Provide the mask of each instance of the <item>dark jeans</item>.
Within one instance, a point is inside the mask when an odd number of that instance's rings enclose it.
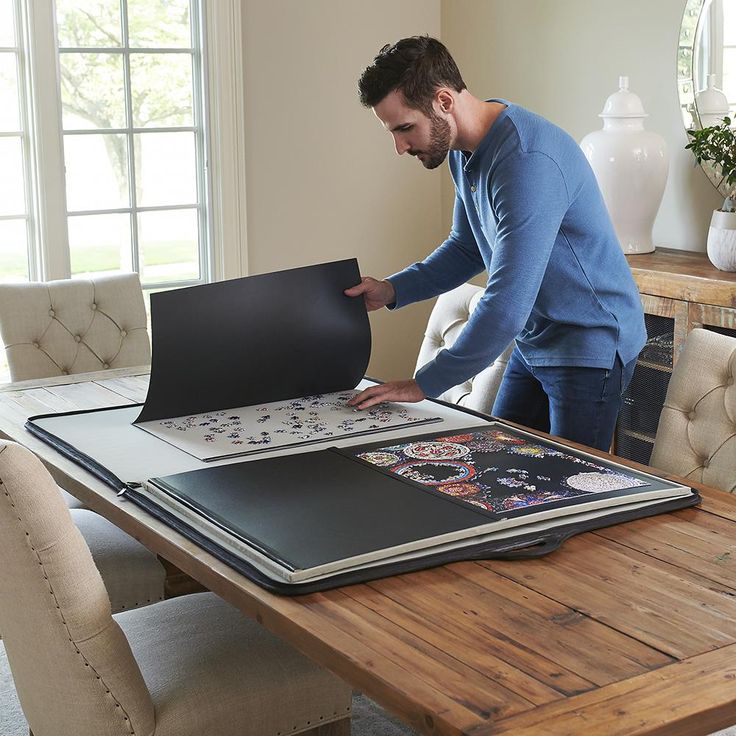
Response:
[[[618,356],[612,369],[565,366],[557,367],[541,367],[529,366],[515,347],[508,364],[491,413],[495,416],[605,451],[610,449],[616,421],[622,402],[622,396],[633,374],[636,359],[623,366]]]

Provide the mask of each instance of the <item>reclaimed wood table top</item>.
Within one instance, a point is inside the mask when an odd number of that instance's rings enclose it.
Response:
[[[29,434],[22,426],[29,415],[142,402],[148,385],[145,367],[25,382],[0,387],[0,433],[27,446],[42,458],[60,485],[272,631],[367,694],[422,734],[479,736],[509,734],[514,736],[660,734],[669,736],[707,734],[736,722],[736,497],[700,486],[702,506],[618,525],[569,539],[560,550],[536,560],[464,562],[305,596],[280,597],[262,589],[132,504],[120,499],[104,484]]]

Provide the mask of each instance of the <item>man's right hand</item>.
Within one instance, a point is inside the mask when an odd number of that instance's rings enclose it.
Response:
[[[361,283],[344,291],[345,295],[352,297],[363,295],[367,311],[374,311],[393,303],[396,299],[395,289],[389,281],[383,280],[379,281],[371,277],[362,277]]]

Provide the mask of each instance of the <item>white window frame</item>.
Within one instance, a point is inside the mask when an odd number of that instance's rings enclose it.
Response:
[[[209,99],[208,171],[212,201],[210,212],[212,272],[215,281],[248,275],[247,209],[246,203],[245,148],[245,98],[242,11],[242,0],[202,0],[205,22],[204,56],[205,60],[205,76]]]
[[[58,90],[58,66],[53,4],[42,0],[29,0],[25,3],[16,0],[16,8],[28,14],[20,26],[27,34],[24,40],[27,49],[26,86],[32,100],[28,122],[28,134],[36,143],[30,146],[32,187],[36,198],[30,211],[36,215],[36,257],[31,259],[31,278],[41,280],[70,278],[71,272],[66,217],[66,198],[61,127],[61,104]],[[53,95],[45,91],[53,90]]]
[[[204,205],[207,210],[208,262],[203,264],[203,278],[219,280],[247,275],[247,236],[244,158],[244,103],[241,0],[201,0],[204,26],[201,35],[206,122],[204,174],[206,180]],[[20,28],[29,30],[22,43],[27,50],[21,76],[25,78],[26,90],[32,100],[32,114],[26,117],[26,134],[36,142],[27,148],[32,152],[29,172],[35,199],[29,206],[36,233],[34,252],[29,254],[30,277],[34,280],[68,279],[71,275],[66,209],[61,101],[59,91],[59,60],[57,51],[54,4],[48,0],[16,0],[16,14],[26,13]]]

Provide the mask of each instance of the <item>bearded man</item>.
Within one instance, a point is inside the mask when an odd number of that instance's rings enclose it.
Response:
[[[420,35],[384,47],[362,74],[358,85],[361,103],[372,110],[392,139],[397,153],[414,155],[426,169],[436,168],[448,157],[456,193],[452,228],[447,239],[425,259],[383,280],[367,277],[345,294],[364,298],[368,310],[399,307],[449,291],[486,270],[486,290],[455,343],[419,369],[413,379],[390,382],[361,391],[351,403],[361,410],[382,401],[417,401],[436,396],[487,368],[514,339],[515,346],[492,410],[492,415],[604,450],[609,450],[621,401],[646,338],[642,307],[634,280],[616,236],[592,170],[576,142],[558,126],[519,106],[502,99],[481,100],[469,92],[453,59],[442,42]]]

